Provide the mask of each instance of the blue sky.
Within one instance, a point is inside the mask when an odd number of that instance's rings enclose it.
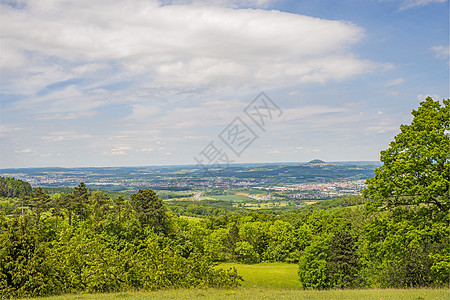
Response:
[[[437,99],[449,98],[449,2],[440,0],[355,0],[331,1],[235,0],[192,1],[84,0],[42,0],[38,1],[1,1],[1,168],[20,167],[142,166],[172,164],[194,164],[212,142],[216,150],[235,162],[300,162],[318,158],[328,161],[375,160],[399,131],[399,125],[411,122],[411,113],[427,95]],[[236,118],[240,118],[256,136],[238,156],[220,136]],[[268,118],[263,131],[243,110],[263,91],[282,111]]]

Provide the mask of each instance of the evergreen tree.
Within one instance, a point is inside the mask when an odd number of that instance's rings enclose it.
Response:
[[[118,213],[118,218],[120,224],[122,220],[122,213],[124,208],[125,202],[124,196],[122,195],[121,195],[115,199],[115,207]]]
[[[85,184],[81,182],[78,187],[76,187],[73,193],[74,199],[76,203],[78,211],[79,211],[80,221],[83,221],[83,214],[87,214],[85,212],[85,206],[88,204],[89,194]]]
[[[331,286],[342,288],[355,287],[358,283],[358,278],[359,264],[357,252],[356,252],[353,238],[348,231],[337,231],[331,240],[328,250],[327,261],[327,273]]]
[[[166,213],[166,209],[161,198],[157,196],[153,190],[149,189],[141,190],[131,196],[132,201],[131,202],[132,206],[136,213],[139,220],[143,226],[149,226],[154,228],[155,232],[159,232],[166,233],[168,229],[168,221]]]
[[[42,212],[46,211],[49,207],[51,200],[50,195],[49,197],[48,192],[40,187],[38,187],[28,196],[23,195],[25,202],[27,206],[31,207],[34,216],[36,221],[37,226],[39,226],[40,217]]]
[[[240,240],[239,232],[239,228],[237,226],[234,222],[229,230],[226,243],[227,249],[233,259],[236,259],[238,255],[236,252],[236,248],[237,244]]]

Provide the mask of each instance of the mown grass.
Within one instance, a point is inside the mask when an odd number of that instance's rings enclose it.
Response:
[[[298,289],[302,287],[298,279],[297,270],[298,272],[298,264],[276,263],[262,263],[249,265],[232,263],[226,263],[224,264],[220,264],[218,267],[226,269],[234,267],[237,269],[239,275],[243,277],[242,287],[247,288],[259,288],[257,287],[266,288],[291,289]]]
[[[126,292],[110,294],[86,294],[57,296],[46,298],[31,298],[38,300],[42,299],[55,300],[61,300],[65,299],[72,300],[107,300],[128,299],[145,300],[149,299],[154,300],[177,299],[215,299],[219,300],[226,299],[247,299],[251,300],[268,299],[327,300],[367,299],[380,300],[449,300],[449,289],[378,289],[356,290],[330,290],[322,291],[283,289],[251,288],[240,288],[233,290],[205,289],[175,289],[151,292]]]

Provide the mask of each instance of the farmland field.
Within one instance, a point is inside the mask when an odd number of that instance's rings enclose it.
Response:
[[[243,195],[239,195],[235,194],[236,195],[217,195],[211,196],[214,198],[218,200],[227,201],[248,201],[252,199],[248,197]]]

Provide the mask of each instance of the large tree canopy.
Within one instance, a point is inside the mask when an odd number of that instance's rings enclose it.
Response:
[[[413,119],[410,125],[401,125],[399,133],[390,144],[389,148],[381,152],[381,161],[383,165],[375,170],[375,177],[367,180],[368,187],[363,192],[366,197],[377,200],[375,203],[383,207],[392,207],[408,205],[426,205],[434,210],[445,211],[449,210],[449,174],[450,164],[449,160],[450,150],[449,125],[450,121],[450,99],[443,100],[443,105],[429,97],[421,103],[418,109],[412,111]]]

